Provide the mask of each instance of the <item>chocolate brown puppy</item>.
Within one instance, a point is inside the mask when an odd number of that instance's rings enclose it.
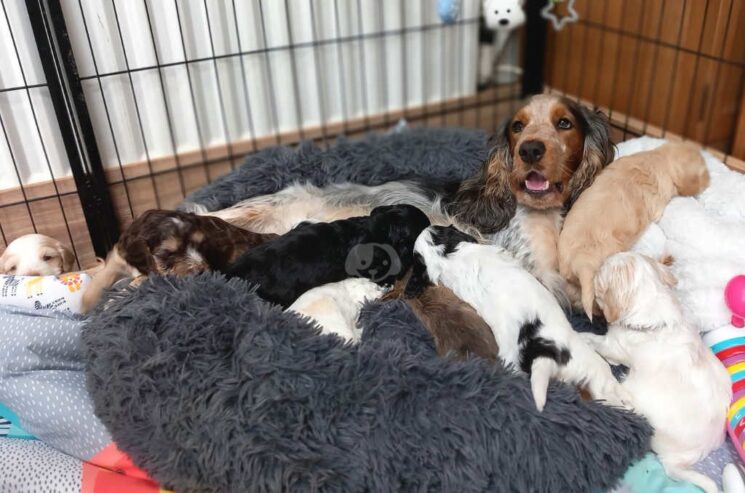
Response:
[[[423,280],[416,263],[414,268],[402,279],[396,282],[393,288],[384,296],[383,300],[400,299],[407,303],[417,317],[433,337],[438,355],[461,360],[474,356],[496,361],[498,347],[491,329],[478,314],[473,307],[456,296],[449,288]]]
[[[118,242],[109,254],[102,270],[96,275],[83,296],[82,305],[84,311],[90,310],[99,299],[103,290],[112,286],[117,280],[127,277],[137,277],[152,274],[165,274],[183,275],[211,270],[222,271],[246,251],[278,236],[273,234],[258,234],[235,226],[221,219],[177,211],[161,210],[149,210],[134,220],[121,236]]]

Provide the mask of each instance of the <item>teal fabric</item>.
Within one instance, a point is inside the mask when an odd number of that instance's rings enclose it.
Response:
[[[21,428],[19,419],[11,410],[1,403],[0,404],[0,421],[7,420],[6,424],[0,426],[0,436],[6,438],[29,439],[35,440],[36,438]]]
[[[676,481],[669,478],[666,474],[662,465],[656,457],[652,454],[648,454],[646,457],[629,468],[622,481],[626,489],[621,489],[621,491],[629,491],[633,493],[700,493],[703,491],[699,487],[684,481]]]

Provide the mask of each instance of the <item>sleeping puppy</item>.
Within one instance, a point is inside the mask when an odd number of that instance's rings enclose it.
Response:
[[[549,379],[555,377],[572,384],[586,387],[592,397],[616,405],[623,405],[626,394],[612,374],[609,365],[579,337],[572,328],[558,302],[545,287],[501,247],[477,244],[473,238],[452,227],[431,226],[421,234],[415,244],[415,254],[421,256],[431,282],[445,284],[460,298],[471,305],[491,328],[499,349],[499,356],[505,363],[530,375],[532,392],[538,411],[542,410],[545,404]]]
[[[277,237],[272,234],[257,234],[232,225],[218,218],[204,216],[176,211],[158,210],[148,210],[132,222],[107,257],[104,267],[94,278],[81,299],[83,312],[89,311],[99,299],[104,289],[110,288],[118,280],[128,277],[136,278],[154,273],[161,275],[171,274],[182,275],[210,270],[223,270],[241,254],[247,250]]]
[[[419,256],[415,255],[413,268],[404,278],[396,282],[392,290],[384,295],[383,300],[401,299],[406,303],[433,337],[437,353],[441,356],[462,360],[474,356],[492,360],[496,360],[498,349],[494,336],[490,328],[473,307],[459,298],[447,287],[432,283],[427,276],[426,267]]]
[[[266,300],[287,308],[302,294],[315,287],[353,277],[364,277],[380,285],[391,284],[411,267],[414,242],[421,231],[429,225],[428,217],[416,207],[409,205],[375,207],[369,216],[357,217],[326,223],[302,223],[285,235],[245,253],[224,272],[230,277],[239,277],[258,285],[257,293]]]
[[[60,242],[51,237],[39,234],[29,234],[20,237],[11,242],[0,257],[0,274],[12,274],[22,276],[34,276],[57,275],[72,271],[74,267],[75,258],[72,252]]]
[[[362,306],[366,301],[379,299],[385,292],[384,288],[365,278],[351,278],[342,281],[327,284],[311,289],[300,296],[287,310],[310,318],[319,325],[323,334],[333,333],[350,342],[359,342],[362,330],[357,327],[357,322]]]
[[[629,250],[650,224],[659,219],[670,200],[677,195],[690,196],[698,194],[708,186],[709,175],[698,146],[688,143],[668,143],[654,150],[636,153],[619,159],[608,166],[596,179],[592,186],[581,194],[567,215],[559,238],[558,249],[560,273],[575,288],[568,291],[574,304],[578,304],[577,285],[581,290],[581,304],[588,316],[592,318],[594,302],[593,278],[597,270],[606,258],[615,253]]]
[[[717,491],[714,481],[689,468],[722,444],[724,439],[724,426],[732,393],[728,372],[701,339],[694,327],[687,323],[671,290],[677,280],[661,265],[648,257],[633,253],[619,253],[608,258],[600,269],[594,281],[597,300],[609,324],[607,335],[582,334],[583,338],[610,361],[627,366],[630,370],[622,385],[630,395],[630,402],[635,410],[646,417],[655,430],[651,445],[671,478],[691,482],[712,493]]]

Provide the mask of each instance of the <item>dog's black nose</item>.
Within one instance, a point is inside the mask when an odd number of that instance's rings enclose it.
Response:
[[[507,19],[500,19],[499,21],[499,25],[505,26],[509,24],[509,20]]]
[[[545,153],[545,146],[543,142],[536,140],[530,140],[532,141],[527,141],[522,144],[519,149],[519,155],[524,162],[531,164],[539,162]]]

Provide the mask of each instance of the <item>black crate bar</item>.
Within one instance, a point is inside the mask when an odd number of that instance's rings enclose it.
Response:
[[[542,18],[540,11],[545,4],[544,0],[526,0],[524,7],[526,16],[524,49],[522,54],[523,58],[523,72],[522,97],[543,92],[544,88],[544,74],[547,28],[546,20]]]
[[[26,4],[29,17],[62,138],[72,171],[95,253],[99,256],[105,256],[118,239],[119,228],[107,186],[100,155],[97,146],[81,83],[79,79],[59,0],[29,0]],[[60,204],[63,214],[65,208]]]

